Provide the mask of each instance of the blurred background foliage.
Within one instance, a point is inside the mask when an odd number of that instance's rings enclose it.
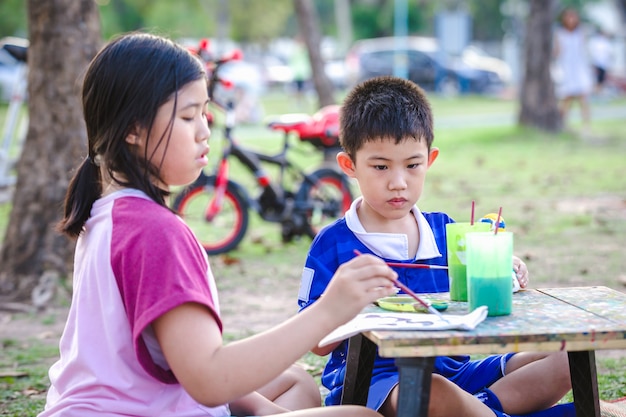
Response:
[[[93,0],[98,3],[101,15],[103,37],[107,39],[118,33],[147,28],[157,29],[163,34],[175,38],[221,37],[244,43],[262,43],[278,37],[293,37],[298,29],[292,0],[195,0],[175,1],[129,0]],[[507,24],[503,11],[507,0],[408,0],[408,32],[414,34],[430,34],[434,32],[435,14],[442,9],[466,8],[472,16],[472,38],[479,41],[498,40],[502,38]],[[346,0],[350,6],[353,40],[393,35],[394,0]],[[0,36],[16,36],[27,37],[26,0],[3,0],[0,4]],[[314,0],[315,6],[320,17],[321,31],[324,36],[338,36],[338,26],[335,9],[337,0]],[[597,0],[561,0],[561,6],[570,5],[580,8],[583,4]]]

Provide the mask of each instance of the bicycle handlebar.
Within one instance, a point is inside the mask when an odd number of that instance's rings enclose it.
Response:
[[[210,40],[205,38],[200,40],[197,48],[190,48],[190,51],[198,56],[204,63],[209,75],[208,86],[209,99],[220,107],[226,109],[225,105],[215,101],[214,95],[216,86],[219,84],[228,89],[234,86],[233,82],[219,76],[219,68],[223,65],[229,62],[238,61],[243,59],[243,54],[241,50],[235,49],[219,57],[215,57],[210,47]]]

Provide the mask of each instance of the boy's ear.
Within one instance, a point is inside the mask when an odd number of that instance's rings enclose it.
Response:
[[[336,159],[339,167],[346,175],[350,177],[354,177],[354,163],[350,157],[347,153],[342,151],[336,155]]]
[[[436,147],[432,147],[429,153],[428,162],[428,167],[430,167],[437,158],[439,154],[439,149]]]

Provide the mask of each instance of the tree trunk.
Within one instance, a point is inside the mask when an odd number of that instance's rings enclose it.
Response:
[[[29,0],[27,5],[30,44],[28,54],[28,99],[29,124],[23,150],[17,165],[17,180],[12,202],[12,209],[0,257],[0,294],[4,300],[25,301],[32,297],[35,303],[48,300],[35,300],[35,294],[51,296],[57,278],[70,274],[74,243],[54,230],[61,217],[64,198],[72,170],[86,154],[86,138],[80,96],[80,88],[84,71],[88,63],[100,47],[100,26],[97,5],[93,0]]]
[[[520,113],[518,119],[520,125],[534,127],[551,132],[559,132],[562,127],[562,118],[559,112],[558,105],[550,72],[550,65],[552,57],[552,25],[554,18],[555,0],[531,0],[525,39],[525,70],[520,95]]]
[[[295,0],[294,4],[300,32],[306,43],[312,69],[312,76],[315,89],[317,93],[320,108],[327,105],[335,104],[334,93],[334,89],[330,80],[325,72],[325,68],[320,49],[321,39],[318,16],[312,0]]]

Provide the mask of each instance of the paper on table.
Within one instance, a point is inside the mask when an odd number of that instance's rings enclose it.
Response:
[[[465,315],[444,315],[448,322],[442,320],[435,315],[429,314],[402,313],[386,312],[368,312],[359,314],[352,320],[334,330],[320,341],[319,346],[322,347],[331,343],[343,340],[363,331],[376,330],[418,330],[422,331],[445,330],[463,330],[467,331],[472,330],[487,317],[487,306],[481,306],[470,313]]]

